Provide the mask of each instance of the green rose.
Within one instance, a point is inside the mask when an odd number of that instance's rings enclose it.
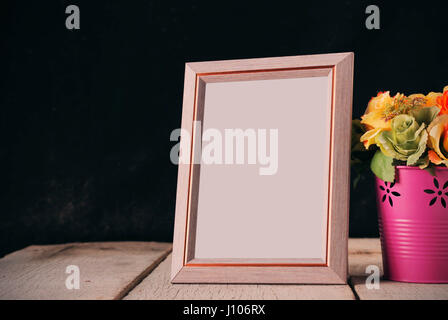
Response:
[[[397,159],[398,160],[405,161],[408,166],[416,165],[426,148],[426,144],[428,139],[428,135],[425,129],[426,125],[424,120],[420,123],[411,115],[402,114],[395,117],[391,122],[391,130],[381,132],[376,138],[376,142],[385,156]]]
[[[432,107],[426,107],[412,110],[409,115],[404,114],[396,116],[391,122],[391,131],[383,131],[375,137],[375,142],[380,148],[375,154],[371,162],[371,169],[375,175],[384,181],[391,182],[395,180],[395,168],[393,162],[393,158],[403,161],[408,165],[418,166],[423,169],[427,167],[429,163],[428,157],[422,157],[425,150],[428,138],[428,134],[425,128],[433,121],[440,111],[438,107],[434,106]]]

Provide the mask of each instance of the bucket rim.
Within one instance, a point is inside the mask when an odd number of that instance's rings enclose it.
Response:
[[[406,170],[425,170],[423,169],[418,168],[420,167],[412,166],[396,166],[397,169]],[[438,166],[434,168],[437,170],[441,170],[445,171],[448,170],[448,167],[444,167]]]

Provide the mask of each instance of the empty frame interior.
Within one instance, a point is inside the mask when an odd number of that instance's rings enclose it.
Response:
[[[193,164],[190,185],[189,206],[184,263],[191,266],[235,265],[252,266],[267,264],[272,265],[327,265],[329,210],[329,181],[331,158],[330,154],[331,142],[333,82],[334,69],[328,68],[294,69],[273,72],[267,71],[199,74],[196,83],[195,120],[201,123],[192,136],[194,148],[199,148],[203,153],[192,153]],[[237,141],[236,132],[243,133],[243,140]]]

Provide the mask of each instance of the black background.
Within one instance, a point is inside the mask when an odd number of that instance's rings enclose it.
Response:
[[[37,244],[76,241],[139,240],[172,241],[177,169],[169,160],[169,152],[173,144],[169,139],[170,131],[180,126],[185,61],[197,61],[355,51],[354,118],[362,114],[369,99],[380,90],[407,93],[439,91],[447,84],[448,56],[446,44],[447,16],[444,2],[426,1],[417,3],[400,1],[271,1],[267,2],[219,1],[72,1],[0,1],[1,25],[0,84],[0,255],[33,243]],[[358,188],[352,191],[350,230],[352,236],[377,236],[376,213],[371,175],[367,173]],[[365,10],[368,4],[378,4],[381,14],[381,30],[366,30]],[[81,30],[67,30],[65,8],[70,4],[79,5],[81,13]]]

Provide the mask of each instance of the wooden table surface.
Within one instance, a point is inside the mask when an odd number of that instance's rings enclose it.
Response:
[[[142,242],[73,243],[58,245],[32,246],[10,254],[0,259],[0,299],[127,299],[131,300],[148,299],[333,299],[448,299],[448,284],[415,284],[394,282],[381,279],[379,289],[368,289],[366,285],[366,266],[376,265],[381,269],[381,247],[378,239],[349,239],[349,269],[350,277],[348,285],[221,285],[199,284],[195,285],[179,284],[174,285],[169,283],[169,275],[171,264],[171,243]],[[80,288],[69,290],[66,286],[66,279],[71,275],[66,272],[66,268],[71,265],[78,266],[80,273]]]

